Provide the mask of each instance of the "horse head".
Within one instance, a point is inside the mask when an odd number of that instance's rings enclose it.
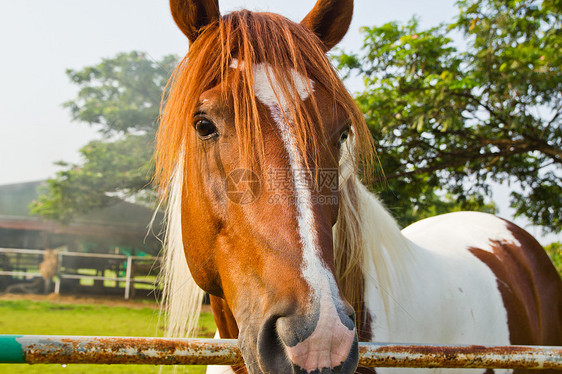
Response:
[[[333,227],[340,216],[342,165],[353,168],[362,149],[370,150],[368,131],[361,114],[324,54],[340,41],[350,25],[353,0],[320,0],[300,24],[275,14],[238,11],[221,17],[217,0],[171,0],[172,15],[179,28],[189,39],[189,51],[172,78],[158,139],[158,170],[166,193],[180,193],[181,215],[181,236],[188,266],[195,282],[213,296],[213,303],[224,312],[216,317],[222,337],[238,338],[247,368],[253,373],[332,372],[353,373],[358,363],[358,338],[355,312],[341,286],[340,277],[334,263]],[[171,191],[170,179],[180,186],[180,191]]]

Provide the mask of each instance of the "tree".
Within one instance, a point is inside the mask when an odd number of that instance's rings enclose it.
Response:
[[[140,199],[142,196],[151,195],[152,188],[150,184],[154,169],[152,158],[155,134],[157,127],[161,97],[167,81],[177,62],[176,56],[167,56],[158,61],[151,60],[145,54],[137,52],[119,54],[113,58],[103,60],[100,64],[77,71],[67,69],[67,74],[80,88],[77,98],[64,104],[70,110],[74,121],[83,122],[96,126],[102,138],[89,143],[80,150],[83,161],[81,165],[59,162],[64,169],[56,174],[55,178],[49,179],[39,198],[31,206],[32,213],[41,215],[47,218],[66,222],[78,214],[86,213],[95,208],[103,207],[115,202],[115,196]]]
[[[562,243],[560,242],[554,242],[546,246],[545,245],[545,250],[551,259],[555,267],[560,275],[562,276]]]
[[[394,22],[377,27],[363,29],[365,37],[362,51],[351,54],[341,53],[335,58],[347,76],[357,74],[364,78],[365,90],[356,96],[375,138],[389,187],[381,195],[390,207],[397,206],[405,224],[416,218],[410,207],[422,202],[422,208],[443,200],[438,195],[446,191],[450,203],[458,202],[463,208],[468,204],[477,209],[482,208],[483,196],[490,194],[490,182],[509,182],[520,186],[523,192],[511,193],[511,204],[517,215],[525,215],[535,224],[544,226],[545,231],[559,232],[562,228],[562,137],[560,112],[562,101],[561,49],[562,45],[561,17],[562,9],[560,0],[463,0],[457,2],[461,12],[455,22],[421,31],[416,18],[402,26]],[[465,39],[455,43],[452,38],[460,35]]]

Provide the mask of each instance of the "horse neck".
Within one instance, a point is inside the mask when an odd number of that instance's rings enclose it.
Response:
[[[407,289],[408,275],[408,265],[413,257],[413,248],[408,240],[403,236],[397,223],[381,203],[359,180],[356,176],[350,176],[341,187],[339,219],[334,228],[334,248],[336,273],[338,281],[346,299],[350,302],[357,312],[359,332],[362,324],[366,324],[368,316],[366,312],[367,307],[383,310],[388,316],[396,295]],[[366,288],[374,285],[381,291],[376,300],[365,300]],[[374,307],[371,303],[383,303]]]

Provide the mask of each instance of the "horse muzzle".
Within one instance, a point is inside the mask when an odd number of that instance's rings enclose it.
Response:
[[[284,313],[279,307],[276,314],[271,312],[259,329],[256,348],[255,359],[258,365],[252,365],[247,362],[247,367],[250,373],[262,373],[275,374],[336,373],[347,374],[354,373],[358,363],[358,340],[355,325],[355,314],[352,308],[346,303],[339,302],[337,306],[332,300],[327,300],[323,298],[313,312],[305,313],[293,313],[294,307],[284,308],[288,313]]]

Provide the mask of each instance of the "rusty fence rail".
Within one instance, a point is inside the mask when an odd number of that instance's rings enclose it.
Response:
[[[57,336],[37,335],[0,335],[0,363],[25,363],[32,364],[47,363],[70,364],[141,364],[164,365],[228,365],[244,363],[235,340],[120,337]],[[553,369],[562,370],[562,347],[528,346],[489,346],[469,345],[447,346],[412,344],[405,345],[376,343],[359,343],[359,365],[367,367],[407,367],[430,368],[502,368]]]

